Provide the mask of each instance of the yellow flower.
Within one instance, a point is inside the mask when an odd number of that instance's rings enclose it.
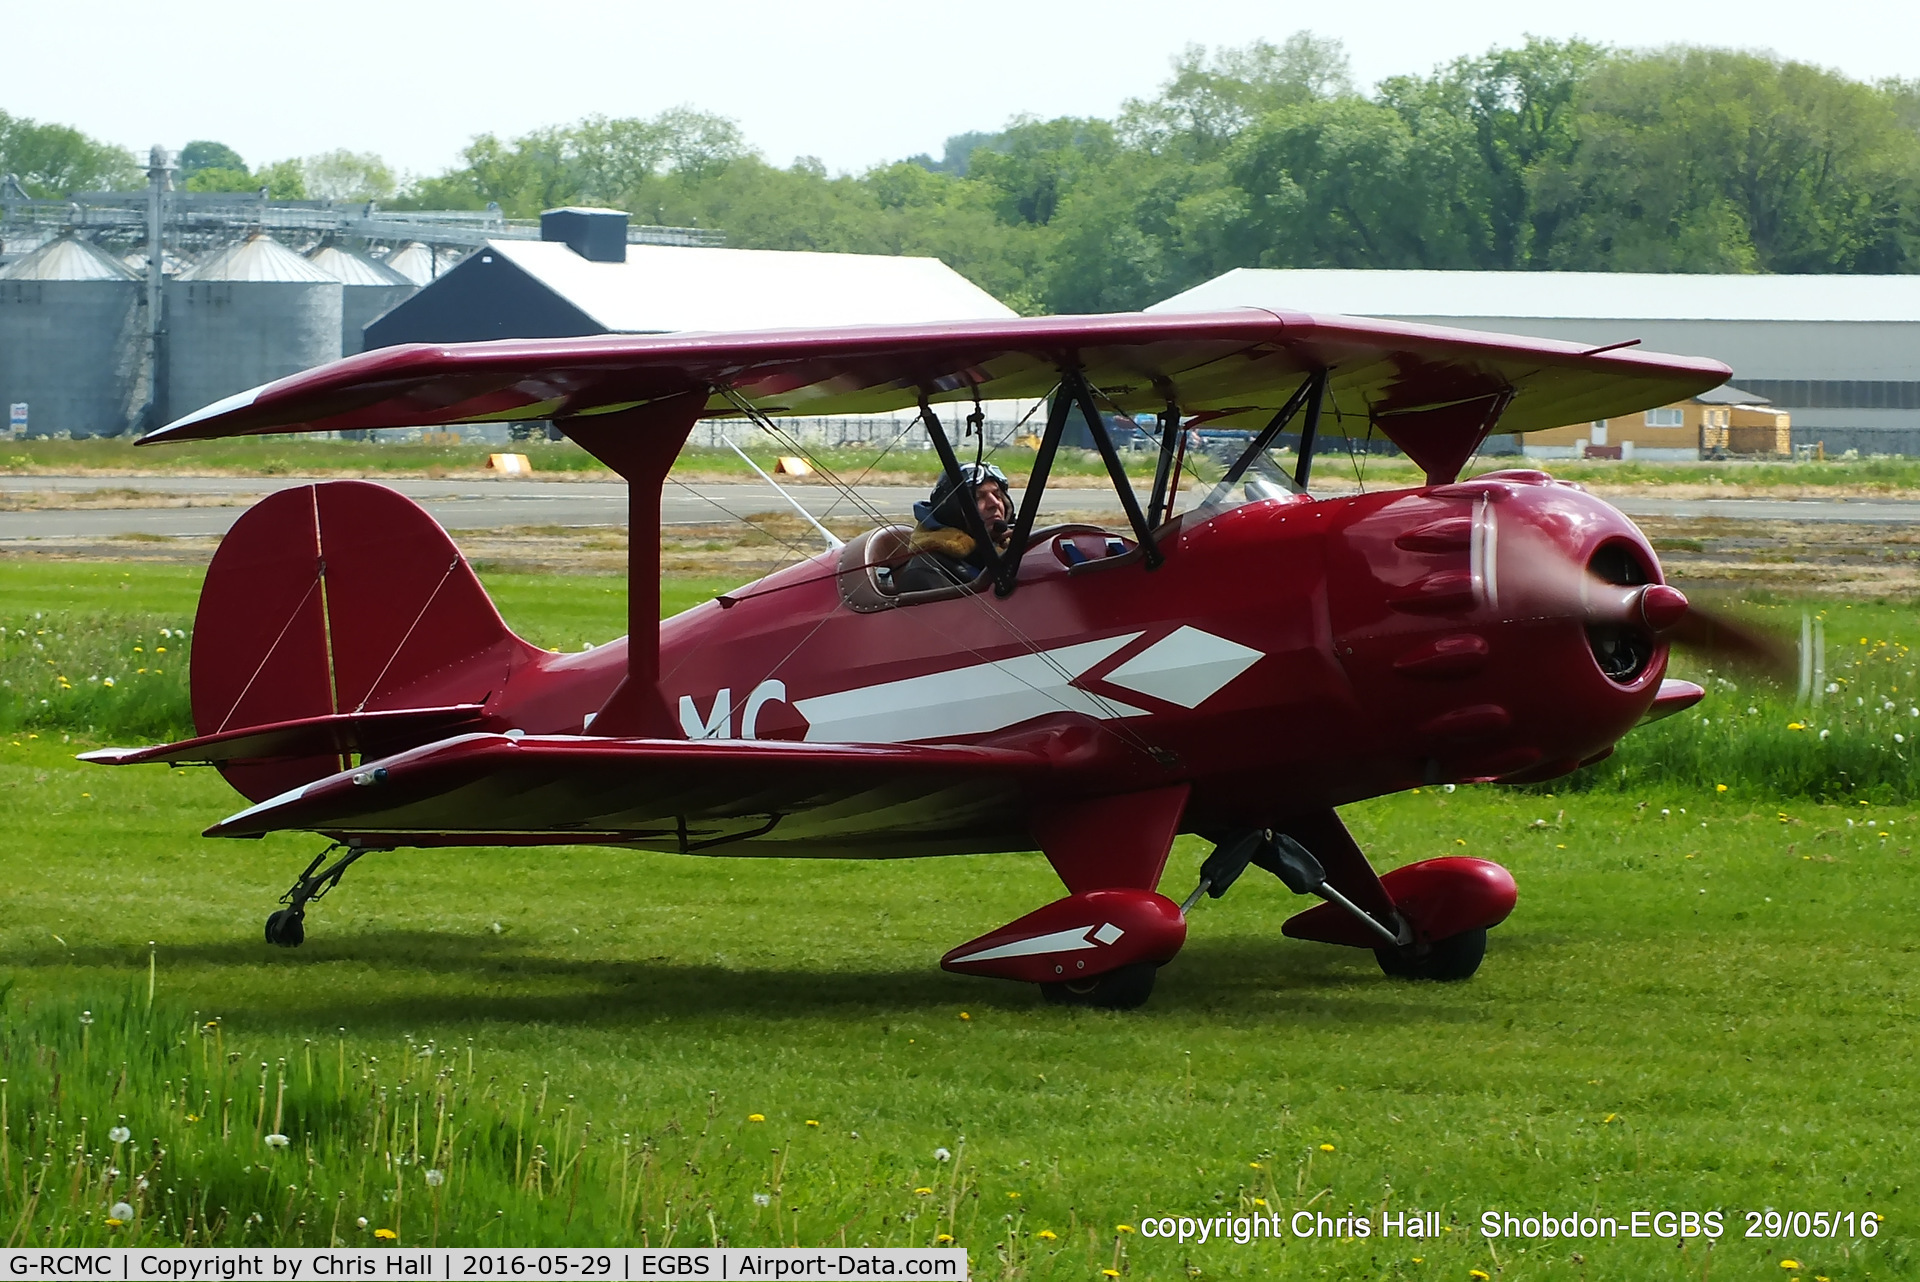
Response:
[[[1131,1234],[1135,1231],[1132,1226],[1125,1224],[1115,1224],[1115,1230],[1117,1234]]]
[[[748,1121],[754,1123],[761,1123],[766,1120],[764,1115],[759,1113],[753,1113],[748,1116]]]
[[[1457,845],[1465,846],[1468,843],[1463,839],[1456,838],[1455,841]]]
[[[930,1196],[932,1192],[931,1187],[919,1187],[913,1190],[916,1196]]]
[[[1122,1276],[1117,1270],[1110,1268],[1102,1268],[1102,1275],[1106,1277],[1115,1278]]]
[[[1792,731],[1798,731],[1806,729],[1804,724],[1796,721],[1788,723],[1786,728]]]
[[[1716,784],[1716,793],[1723,793],[1728,791],[1728,786],[1724,784]]]
[[[1331,1153],[1336,1151],[1335,1146],[1329,1143],[1323,1143],[1318,1147],[1321,1152]]]
[[[1043,1229],[1035,1235],[1042,1240],[1051,1241],[1057,1240],[1057,1236],[1053,1231]]]
[[[1254,1205],[1262,1207],[1266,1207],[1268,1204],[1265,1199],[1261,1198],[1252,1199]]]
[[[1019,1192],[1013,1191],[1009,1191],[1007,1195],[1008,1199],[1019,1199],[1021,1195]]]
[[[969,1013],[965,1011],[959,1013],[959,1019],[963,1021],[970,1021],[971,1017]]]
[[[124,1221],[117,1218],[109,1217],[106,1221],[107,1226],[115,1228],[124,1227]]]
[[[187,1113],[184,1119],[189,1124],[197,1122],[200,1118],[198,1114]]]
[[[383,1228],[379,1228],[374,1231],[375,1238],[379,1240],[389,1241],[393,1241],[397,1240],[397,1233],[391,1229]]]
[[[1611,1123],[1616,1120],[1617,1114],[1613,1113],[1609,1113],[1603,1120],[1603,1124]]]
[[[805,1122],[805,1126],[818,1128],[820,1124],[818,1120],[809,1119]]]
[[[1802,1267],[1800,1263],[1796,1260],[1790,1259],[1784,1259],[1780,1261],[1780,1268],[1785,1269],[1796,1270]]]
[[[948,1244],[953,1243],[954,1239],[950,1234],[943,1233],[936,1236],[935,1242],[939,1243]]]
[[[1478,1280],[1478,1282],[1489,1282],[1490,1275],[1484,1271],[1477,1269],[1473,1269],[1468,1272],[1470,1277]]]

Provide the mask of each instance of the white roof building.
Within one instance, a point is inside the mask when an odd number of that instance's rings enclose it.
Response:
[[[1602,344],[1637,338],[1649,349],[1718,358],[1733,367],[1733,382],[1792,413],[1795,440],[1824,440],[1830,452],[1849,447],[1868,452],[1920,453],[1920,276],[1619,274],[1615,273],[1399,271],[1241,268],[1154,305],[1149,311],[1202,311],[1239,306],[1377,317]]]
[[[549,210],[553,226],[542,241],[491,240],[366,329],[367,348],[417,341],[453,342],[515,337],[561,337],[593,334],[752,330],[1013,317],[1011,309],[935,258],[626,244],[626,215],[600,210]],[[557,238],[583,228],[571,241]]]

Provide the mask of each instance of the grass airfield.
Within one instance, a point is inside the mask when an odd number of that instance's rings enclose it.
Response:
[[[1903,770],[1866,798],[1785,796],[1733,773],[1721,793],[1699,765],[1582,791],[1422,790],[1344,812],[1380,867],[1453,852],[1497,858],[1520,880],[1521,900],[1474,981],[1454,987],[1389,982],[1367,954],[1284,940],[1279,923],[1304,904],[1259,870],[1195,912],[1190,940],[1145,1010],[1126,1015],[1048,1008],[1031,989],[940,973],[939,953],[1060,893],[1038,856],[860,863],[700,859],[598,850],[399,852],[367,858],[309,915],[308,945],[287,953],[260,942],[260,922],[318,841],[212,842],[195,834],[242,803],[212,772],[84,767],[70,758],[103,734],[23,726],[0,734],[0,986],[1,1230],[13,1244],[135,1242],[425,1244],[963,1244],[978,1276],[1450,1278],[1913,1278],[1918,1082],[1911,1066],[1919,881]],[[0,563],[6,620],[61,611],[115,646],[189,620],[198,571],[179,565]],[[1440,1211],[1440,1237],[1168,1243],[1141,1235],[1145,1218],[1300,1211]],[[493,574],[488,587],[530,640],[572,648],[623,629],[617,579]],[[1482,1214],[1712,1210],[1727,1215],[1719,1240],[1490,1241],[1472,1230]],[[1748,1239],[1744,1209],[1884,1215],[1875,1237]],[[1862,607],[1861,691],[1910,680],[1901,610]],[[1756,699],[1750,769],[1799,746],[1767,698],[1729,691],[1708,708]],[[1183,895],[1205,850],[1183,839],[1164,888]],[[669,610],[715,589],[695,578],[669,584]],[[1879,735],[1863,711],[1838,737]],[[107,1207],[137,1202],[133,1221],[110,1226]]]

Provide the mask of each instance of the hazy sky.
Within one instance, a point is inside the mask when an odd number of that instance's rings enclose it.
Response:
[[[1125,98],[1152,93],[1183,45],[1278,40],[1303,27],[1343,40],[1362,86],[1536,34],[1642,47],[1678,42],[1762,48],[1868,79],[1920,76],[1920,4],[1882,0],[1622,0],[1578,5],[1500,0],[1378,0],[1317,5],[1225,0],[940,0],[817,0],[816,4],[709,0],[666,4],[615,0],[337,0],[311,7],[263,5],[256,0],[98,0],[83,6],[5,0],[0,5],[0,109],[65,124],[136,149],[209,137],[229,143],[252,164],[340,147],[381,153],[395,168],[430,174],[448,167],[474,133],[510,134],[595,113],[641,117],[681,103],[737,118],[753,145],[778,165],[808,153],[843,171],[940,148],[948,134],[997,127],[1014,115],[1111,115]]]

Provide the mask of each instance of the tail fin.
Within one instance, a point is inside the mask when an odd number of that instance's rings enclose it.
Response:
[[[197,611],[191,669],[191,697],[195,727],[202,737],[305,718],[483,703],[503,689],[511,672],[540,653],[510,632],[455,544],[424,510],[391,489],[363,482],[340,480],[276,492],[243,515],[223,540],[207,572]],[[237,790],[256,802],[346,767],[341,754],[226,762],[219,768]]]

